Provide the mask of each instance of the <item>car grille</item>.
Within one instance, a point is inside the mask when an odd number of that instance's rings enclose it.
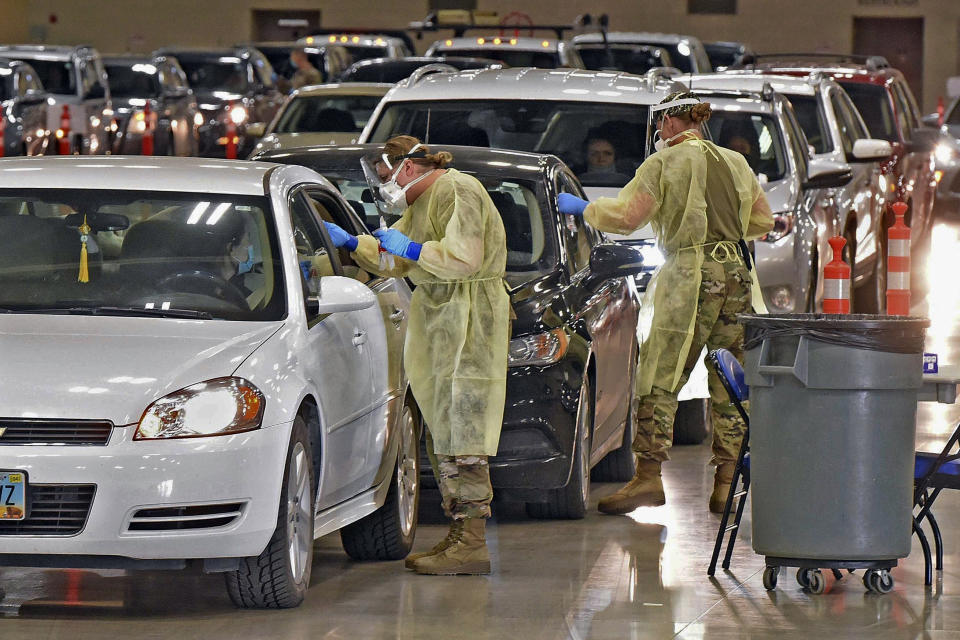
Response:
[[[106,445],[114,425],[108,421],[0,419],[0,446],[9,445]]]
[[[168,507],[152,507],[138,510],[132,517],[127,530],[133,532],[207,529],[226,526],[234,522],[242,516],[245,503],[241,502],[231,503]]]
[[[27,490],[29,507],[28,517],[23,520],[0,520],[0,536],[24,536],[43,535],[68,536],[78,534],[84,527],[89,513],[96,488],[94,484],[72,485],[61,485],[29,484]]]

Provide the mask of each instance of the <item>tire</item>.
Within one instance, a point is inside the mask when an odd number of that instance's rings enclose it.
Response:
[[[825,587],[825,578],[820,570],[811,570],[808,575],[808,581],[807,590],[811,593],[817,595],[824,593]]]
[[[768,566],[764,568],[762,575],[762,580],[764,588],[768,591],[772,591],[776,589],[780,568]]]
[[[710,405],[710,399],[699,398],[679,402],[673,429],[673,445],[696,445],[702,443],[707,437],[710,431],[711,418]]]
[[[241,559],[239,570],[225,573],[227,592],[234,605],[240,608],[266,608],[275,609],[296,607],[303,601],[310,582],[313,553],[313,509],[315,497],[315,480],[309,436],[305,422],[299,415],[294,422],[283,476],[276,530],[264,550],[259,556]]]
[[[621,446],[607,454],[591,471],[591,481],[598,482],[629,482],[636,474],[636,461],[632,446],[636,431],[636,427],[632,414],[632,398],[631,407],[628,412]]]
[[[585,377],[581,389],[578,410],[576,439],[574,444],[573,463],[569,481],[565,487],[550,491],[545,502],[526,503],[526,512],[531,517],[541,519],[582,519],[586,514],[589,497],[591,472],[589,460],[591,449],[591,439],[593,424],[593,397],[588,377]]]
[[[353,560],[398,560],[404,558],[412,548],[417,526],[420,490],[419,427],[418,413],[412,399],[408,397],[400,416],[400,440],[397,458],[385,502],[379,509],[365,517],[340,529],[341,541],[345,551]]]

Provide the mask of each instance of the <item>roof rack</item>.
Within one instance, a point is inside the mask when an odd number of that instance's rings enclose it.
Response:
[[[429,14],[421,21],[413,21],[408,24],[407,30],[414,31],[419,39],[424,32],[433,32],[449,29],[454,31],[454,37],[464,37],[466,31],[480,29],[515,30],[518,34],[521,29],[530,31],[541,30],[553,31],[558,40],[563,40],[565,32],[581,28],[584,24],[539,24],[531,23],[517,24],[491,23],[487,20],[475,21],[475,17],[471,11],[469,17],[464,22],[443,22],[435,11]]]
[[[412,87],[427,76],[442,73],[459,73],[459,69],[451,65],[440,63],[432,63],[415,69],[405,81],[405,87]]]
[[[416,50],[415,44],[405,29],[352,28],[344,28],[321,28],[313,29],[304,37],[313,36],[327,36],[335,34],[377,35],[387,37],[391,37],[400,38],[412,52]]]
[[[753,58],[757,62],[764,60],[778,59],[815,58],[826,59],[841,62],[863,64],[869,70],[874,71],[892,67],[884,56],[876,55],[842,54],[800,52],[802,53],[782,53],[754,54]]]

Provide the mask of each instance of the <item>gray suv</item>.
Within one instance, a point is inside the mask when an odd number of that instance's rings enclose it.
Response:
[[[46,124],[50,131],[59,131],[64,108],[68,108],[70,119],[70,145],[72,153],[89,154],[103,154],[109,151],[113,111],[111,97],[106,74],[99,53],[92,46],[9,45],[0,47],[0,57],[28,62],[36,72],[50,97],[48,104]]]

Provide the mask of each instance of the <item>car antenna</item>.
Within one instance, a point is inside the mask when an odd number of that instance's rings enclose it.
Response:
[[[429,144],[429,137],[430,125],[432,109],[428,108],[427,116],[425,133],[424,144]]]

